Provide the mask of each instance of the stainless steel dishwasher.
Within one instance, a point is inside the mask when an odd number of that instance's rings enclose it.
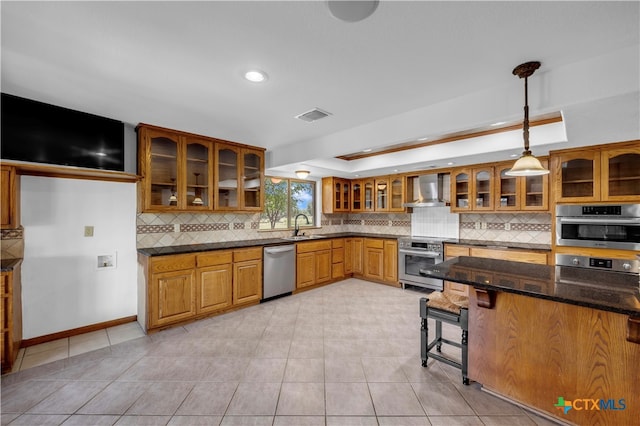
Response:
[[[263,291],[263,300],[269,299],[284,295],[291,294],[295,288],[295,245],[280,245],[282,246],[264,247],[264,268]]]

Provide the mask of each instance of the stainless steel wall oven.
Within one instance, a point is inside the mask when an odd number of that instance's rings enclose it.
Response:
[[[556,246],[570,246],[604,248],[631,250],[640,250],[640,204],[625,204],[621,205],[556,205]]]
[[[400,239],[398,252],[399,258],[398,264],[399,268],[399,280],[404,288],[407,285],[411,285],[441,291],[443,288],[443,280],[430,278],[420,274],[420,270],[428,270],[443,261],[443,244],[442,240],[414,237],[410,238]]]

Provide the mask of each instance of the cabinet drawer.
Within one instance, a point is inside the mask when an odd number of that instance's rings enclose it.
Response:
[[[238,250],[233,250],[233,262],[241,262],[251,260],[258,260],[262,259],[262,247],[256,247],[252,248]]]
[[[305,253],[331,249],[331,240],[326,240],[323,241],[299,243],[296,245],[297,253]]]
[[[514,261],[524,262],[538,264],[547,264],[547,253],[542,252],[522,251],[511,249],[501,250],[503,249],[477,248],[471,248],[470,252],[471,256]]]
[[[196,266],[196,255],[192,254],[188,254],[186,255],[176,255],[157,257],[152,258],[151,263],[151,267],[152,273],[182,270],[189,269],[194,269]]]
[[[3,272],[0,277],[0,294],[4,295],[10,293],[10,278],[9,273],[5,272]]]
[[[463,246],[445,244],[445,256],[455,257],[460,256],[469,256],[470,252],[470,251],[469,247]]]
[[[365,247],[368,248],[376,248],[383,249],[384,245],[384,240],[380,239],[365,239]]]
[[[344,239],[335,239],[331,241],[333,250],[334,249],[339,248],[343,248],[344,246]]]
[[[233,262],[233,251],[215,251],[213,252],[209,252],[197,255],[197,267],[201,267],[212,266],[216,265],[229,264]]]

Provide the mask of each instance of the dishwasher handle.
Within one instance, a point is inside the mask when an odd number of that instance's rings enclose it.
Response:
[[[288,252],[292,251],[296,248],[295,247],[294,245],[288,245],[290,246],[278,247],[265,247],[264,251],[266,255],[267,254],[276,254]]]

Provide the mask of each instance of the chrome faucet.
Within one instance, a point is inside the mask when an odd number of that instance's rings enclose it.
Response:
[[[306,224],[308,225],[310,224],[309,219],[305,214],[299,214],[295,216],[294,223],[294,232],[293,236],[297,236],[299,232],[299,228],[298,223],[297,221],[300,216],[304,217],[306,220]]]

